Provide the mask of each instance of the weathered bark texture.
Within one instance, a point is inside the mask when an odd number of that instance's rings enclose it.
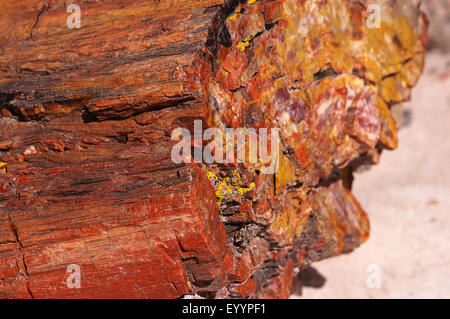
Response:
[[[232,1],[214,0],[125,0],[75,1],[81,8],[81,29],[67,28],[66,0],[0,0],[0,166],[0,298],[110,297],[175,298],[193,294],[216,298],[249,297],[288,298],[294,274],[311,262],[351,251],[369,237],[368,218],[350,191],[352,172],[361,165],[377,163],[382,150],[397,147],[396,124],[390,113],[391,106],[408,99],[423,67],[426,26],[417,1],[285,0]],[[171,158],[171,132],[178,127],[193,128],[194,119],[204,119],[204,126],[227,127],[280,128],[279,169],[275,175],[261,174],[259,165],[175,164]],[[67,266],[75,263],[81,267],[81,289],[67,287]],[[368,5],[374,2],[381,6],[381,28],[367,27]]]

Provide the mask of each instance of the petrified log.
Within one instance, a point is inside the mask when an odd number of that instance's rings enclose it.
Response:
[[[0,1],[0,117],[0,298],[108,297],[174,298],[195,294],[215,298],[250,297],[288,297],[294,274],[311,262],[351,251],[369,236],[368,218],[350,191],[353,172],[361,165],[376,163],[382,150],[397,147],[395,120],[391,116],[390,107],[407,99],[423,67],[426,26],[417,1],[269,0],[254,1],[190,0],[76,1],[81,10],[81,28],[68,28],[66,2],[61,0]],[[281,141],[276,174],[262,174],[259,165],[235,164],[173,163],[171,131],[181,126],[192,131],[195,120],[202,120],[205,127],[279,128]],[[67,284],[69,264],[81,267],[81,285],[75,288]],[[367,23],[372,13],[367,7],[375,2],[380,10],[380,26]]]

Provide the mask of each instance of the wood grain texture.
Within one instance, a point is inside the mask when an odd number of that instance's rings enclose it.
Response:
[[[377,163],[382,150],[397,147],[396,126],[389,108],[407,99],[422,70],[426,23],[415,1],[377,1],[383,11],[381,28],[373,29],[366,27],[366,1],[271,0],[249,1],[188,0],[76,1],[82,10],[81,29],[67,28],[66,1],[0,1],[0,294],[4,298],[177,298],[195,294],[210,298],[288,298],[294,276],[311,262],[352,251],[369,237],[369,219],[350,191],[353,171],[362,165]],[[273,175],[260,174],[260,166],[241,164],[175,164],[171,158],[171,132],[180,126],[192,131],[195,119],[202,120],[205,127],[276,127],[281,129],[280,169]],[[81,289],[67,287],[67,267],[73,263],[81,267]]]

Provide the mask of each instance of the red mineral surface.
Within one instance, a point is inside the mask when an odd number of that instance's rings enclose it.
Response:
[[[392,107],[408,98],[423,69],[427,22],[416,1],[286,0],[179,0],[173,1],[125,0],[76,1],[81,11],[81,28],[69,28],[66,2],[61,0],[0,0],[0,298],[176,298],[194,295],[210,298],[289,298],[294,275],[314,261],[352,251],[369,237],[369,219],[351,192],[353,173],[360,166],[378,163],[382,150],[397,148],[396,121],[391,114]],[[194,120],[201,120],[204,128],[279,129],[280,144],[276,156],[275,174],[263,174],[267,164],[259,159],[252,163],[175,163],[170,152],[177,142],[170,137],[175,129],[184,128],[194,133]],[[70,264],[80,268],[80,287],[68,285]],[[194,150],[204,146],[193,143]],[[269,146],[276,142],[269,136]]]

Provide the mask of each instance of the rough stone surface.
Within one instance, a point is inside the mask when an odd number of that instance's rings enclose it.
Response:
[[[371,228],[370,238],[364,245],[352,253],[321,261],[312,265],[327,280],[320,289],[304,285],[300,296],[309,298],[450,298],[450,231],[450,167],[447,162],[450,155],[450,146],[448,139],[450,116],[450,55],[434,51],[427,53],[424,72],[413,92],[413,99],[405,104],[405,118],[404,125],[399,132],[399,148],[392,152],[385,152],[379,164],[367,171],[356,174],[352,191],[370,216]],[[377,270],[380,277],[379,285],[373,285]],[[301,292],[297,290],[291,297],[298,297]]]
[[[381,8],[381,28],[369,28],[366,23],[368,2],[303,0],[219,1],[78,1],[82,9],[82,29],[67,29],[65,1],[31,1],[1,2],[0,9],[0,128],[0,298],[108,297],[173,298],[192,295],[214,298],[251,297],[288,298],[294,275],[309,263],[353,250],[369,237],[369,219],[350,191],[353,171],[362,165],[377,163],[383,149],[397,147],[396,123],[389,110],[408,98],[422,70],[425,46],[426,22],[415,1],[375,1]],[[169,154],[173,145],[170,134],[177,126],[192,129],[195,118],[212,127],[280,128],[279,170],[273,175],[260,174],[263,163],[217,165],[195,164],[174,164]],[[67,265],[78,264],[82,271],[81,289],[67,288]]]

